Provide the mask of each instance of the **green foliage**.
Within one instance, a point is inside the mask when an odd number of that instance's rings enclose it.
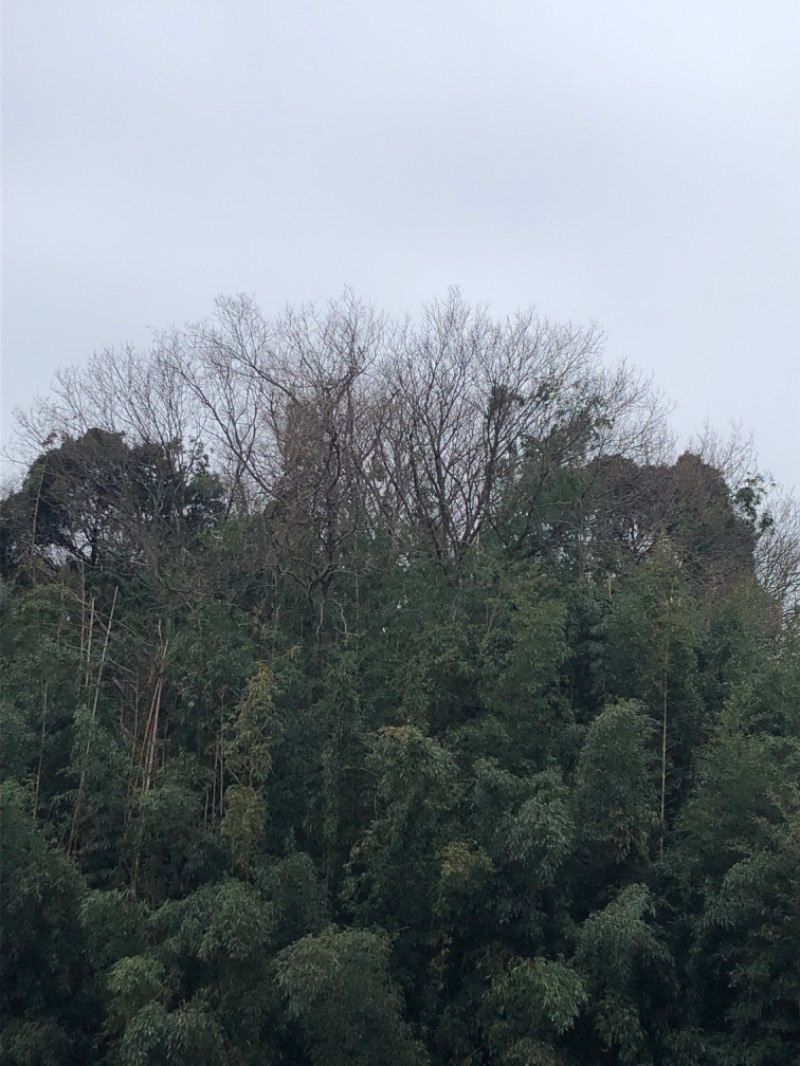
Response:
[[[743,849],[762,836],[762,819],[773,817],[776,810],[774,792],[782,777],[778,744],[748,732],[736,705],[732,703],[721,716],[711,741],[698,759],[695,792],[683,810],[679,825],[683,835],[675,853],[675,861],[683,868],[677,871],[682,878],[693,878],[699,887],[707,883],[716,887],[723,876],[738,859]]]
[[[639,1063],[648,1061],[652,1056],[640,1006],[643,997],[641,983],[647,973],[661,982],[664,994],[671,961],[669,951],[661,942],[647,919],[655,914],[655,906],[647,886],[640,884],[629,884],[603,910],[590,915],[580,927],[577,935],[576,967],[585,974],[590,996],[591,1016],[595,1031],[607,1047],[617,1047],[620,1063]]]
[[[619,865],[628,861],[647,859],[657,824],[657,797],[653,745],[654,725],[638,704],[622,703],[607,707],[590,726],[578,762],[575,783],[576,819],[584,846],[592,863]]]
[[[96,971],[102,971],[126,956],[143,955],[146,950],[145,924],[148,912],[144,903],[128,890],[112,890],[89,891],[83,898],[81,909],[81,924],[86,934],[89,954]]]
[[[163,428],[136,441],[109,429],[54,435],[0,513],[2,938],[0,1005],[3,1063],[58,1066],[428,1064],[432,1066],[790,1066],[800,1054],[800,909],[800,630],[755,576],[754,552],[766,527],[758,478],[733,486],[696,455],[668,464],[607,451],[633,399],[624,381],[552,366],[570,337],[532,336],[523,321],[507,333],[454,307],[437,307],[389,396],[376,379],[362,395],[359,338],[339,317],[292,335],[291,383],[253,416],[253,444],[229,455],[221,416],[218,471],[195,442],[168,441]],[[231,364],[223,391],[255,368]],[[504,337],[502,359],[476,364]]]
[[[375,782],[374,802],[377,815],[352,851],[349,866],[351,874],[345,889],[353,910],[363,924],[379,923],[392,931],[407,926],[417,936],[428,924],[433,910],[439,870],[438,852],[451,824],[450,813],[457,799],[457,770],[452,756],[435,740],[426,736],[413,726],[386,726],[373,739],[364,765]]]
[[[230,840],[235,864],[249,877],[255,856],[264,844],[267,808],[264,790],[272,765],[272,749],[281,740],[283,731],[280,717],[276,712],[273,699],[274,679],[272,671],[263,663],[258,663],[224,744],[225,763],[234,783],[228,786],[225,794],[221,833]]]
[[[281,724],[274,707],[273,692],[275,683],[273,673],[265,663],[256,664],[256,672],[249,682],[246,694],[238,708],[237,716],[231,728],[231,739],[228,745],[227,759],[228,769],[240,783],[245,783],[249,786],[264,785],[272,766],[271,749],[281,738]]]
[[[559,1061],[553,1051],[553,1040],[571,1028],[588,996],[579,973],[562,961],[536,958],[510,958],[492,983],[488,1004],[493,1019],[489,1025],[489,1042],[500,1062],[537,1065]]]
[[[727,1014],[734,1043],[730,1061],[751,1066],[794,1062],[800,1042],[800,1019],[796,1008],[800,997],[800,900],[797,889],[800,879],[800,791],[782,804],[778,824],[760,823],[761,833],[748,847],[745,855],[728,870],[717,893],[709,901],[703,920],[704,931],[710,938],[714,955],[728,975],[730,999]]]
[[[305,853],[295,852],[285,858],[259,869],[256,878],[256,887],[264,899],[269,900],[273,915],[272,941],[279,949],[308,934],[316,934],[329,923],[329,902],[318,872],[311,858]]]
[[[199,1062],[214,1066],[223,1066],[227,1061],[223,1037],[214,1021],[204,1011],[191,1007],[185,1007],[169,1012],[156,1003],[150,1003],[138,1012],[126,1028],[118,1047],[115,1059],[119,1066],[191,1066]]]
[[[492,862],[488,855],[472,841],[450,841],[440,851],[441,869],[435,906],[435,914],[441,918],[463,918],[465,913],[482,902],[494,870]]]
[[[299,1024],[314,1063],[335,1066],[340,1063],[350,1066],[367,1066],[384,1060],[388,1053],[394,1063],[411,1065],[424,1062],[425,1058],[402,1018],[402,1001],[400,992],[388,973],[391,944],[387,934],[362,930],[330,927],[316,936],[304,938],[282,951],[277,960],[279,986],[287,997],[289,1016]]]
[[[0,1019],[3,1061],[12,1064],[79,1064],[91,1051],[93,1025],[97,1025],[97,1006],[92,996],[91,975],[85,962],[86,944],[80,921],[80,906],[86,887],[66,856],[49,842],[32,819],[28,800],[22,788],[12,781],[0,785],[0,824],[3,830],[0,852]]]
[[[0,616],[0,688],[3,700],[1,767],[3,776],[31,784],[40,810],[45,811],[56,795],[63,790],[63,781],[58,777],[73,743],[71,725],[81,694],[79,687],[86,665],[80,660],[76,622],[80,619],[80,607],[67,581],[31,588],[17,589]]]
[[[159,775],[153,788],[140,794],[132,811],[126,841],[127,860],[130,864],[132,887],[151,903],[157,904],[168,898],[182,898],[203,878],[206,871],[214,868],[215,850],[212,833],[203,820],[203,794],[193,780],[191,760],[176,760]]]
[[[559,692],[560,668],[569,653],[564,639],[565,617],[564,604],[547,581],[531,568],[515,569],[499,579],[496,593],[488,598],[484,609],[487,616],[485,631],[481,636],[477,659],[480,664],[481,684],[484,707],[499,719],[508,734],[509,744],[506,764],[522,770],[542,768],[548,758],[561,756],[571,740],[572,710]]]
[[[540,888],[554,884],[559,871],[575,845],[576,826],[571,809],[570,792],[555,770],[542,772],[529,780],[531,795],[507,821],[504,827],[506,855],[509,860],[520,865]]]
[[[34,462],[20,490],[4,501],[0,539],[2,576],[12,576],[26,558],[37,557],[52,566],[62,553],[76,561],[94,567],[101,563],[124,566],[150,559],[156,542],[172,541],[178,547],[215,522],[222,510],[220,480],[202,459],[188,481],[179,458],[180,443],[165,445],[148,442],[128,446],[122,434],[92,427],[80,438],[65,437],[57,447],[51,447]]]
[[[114,1012],[124,1021],[131,1021],[150,1001],[166,999],[166,991],[163,983],[164,967],[158,960],[150,957],[140,956],[125,956],[112,966],[107,977],[107,987],[113,998]]]

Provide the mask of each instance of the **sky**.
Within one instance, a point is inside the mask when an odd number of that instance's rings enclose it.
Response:
[[[603,325],[609,362],[625,359],[650,373],[674,403],[673,426],[684,437],[708,421],[725,435],[733,422],[753,431],[762,466],[787,486],[800,487],[800,11],[796,0],[491,0],[79,0],[4,0],[2,24],[2,440],[8,441],[11,409],[47,392],[53,371],[123,341],[147,345],[152,330],[205,317],[218,294],[252,293],[268,315],[291,304],[335,298],[346,288],[390,313],[412,312],[453,285],[501,315],[532,304],[551,319]]]

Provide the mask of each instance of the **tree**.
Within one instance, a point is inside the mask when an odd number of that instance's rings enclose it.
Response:
[[[436,1066],[788,1063],[797,1059],[797,929],[800,637],[791,605],[793,541],[756,466],[699,444],[675,460],[653,387],[628,369],[603,367],[598,333],[550,324],[532,312],[501,320],[452,293],[404,323],[381,316],[352,298],[264,317],[250,298],[219,301],[213,318],[160,336],[149,352],[103,353],[60,380],[26,423],[29,473],[0,504],[3,864],[2,1057],[16,1063],[150,1064],[429,1063]]]
[[[80,921],[80,906],[86,887],[63,852],[48,842],[31,817],[23,790],[14,781],[0,784],[3,845],[0,851],[0,893],[2,944],[0,955],[0,1018],[2,1022],[2,1061],[20,1065],[35,1062],[78,1066],[90,1057],[98,1020],[98,1008],[91,973],[86,963],[86,947]]]
[[[2,515],[4,574],[9,577],[17,561],[34,554],[53,572],[67,560],[90,567],[140,564],[158,566],[158,554],[166,541],[185,547],[189,539],[214,522],[221,510],[221,486],[201,459],[197,461],[191,482],[175,472],[174,454],[181,446],[176,441],[165,447],[145,443],[128,446],[121,434],[93,428],[77,439],[67,438],[35,460],[20,490],[4,501]]]
[[[606,907],[591,914],[579,928],[575,961],[577,971],[584,975],[590,998],[590,1017],[595,1031],[607,1048],[617,1048],[619,1063],[638,1063],[651,1061],[653,1053],[653,1006],[645,1001],[648,984],[654,984],[663,998],[668,989],[671,966],[670,954],[650,922],[656,908],[645,884],[633,883],[626,886]]]
[[[403,1020],[401,997],[396,985],[388,975],[390,940],[386,933],[330,927],[317,936],[307,937],[286,948],[278,957],[278,983],[287,997],[289,1014],[300,1025],[313,1062],[333,1066],[343,1063],[366,1066],[385,1061],[388,1053],[395,1064],[422,1064],[426,1059]]]

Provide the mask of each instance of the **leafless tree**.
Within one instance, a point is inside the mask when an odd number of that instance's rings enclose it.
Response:
[[[800,606],[800,502],[793,492],[776,483],[769,474],[761,469],[753,436],[737,423],[732,426],[728,434],[724,436],[706,424],[700,434],[693,440],[692,445],[704,459],[722,473],[733,496],[746,511],[755,528],[757,535],[755,554],[758,575],[762,584],[783,606],[788,615],[793,616]]]
[[[525,511],[521,531],[530,522],[543,486],[558,468],[607,451],[619,450],[638,455],[659,450],[665,438],[663,405],[649,383],[622,367],[608,372],[601,363],[602,337],[596,330],[553,325],[530,310],[500,322],[492,319],[484,309],[467,306],[456,289],[446,299],[429,305],[420,324],[407,324],[395,330],[382,364],[382,379],[388,384],[379,438],[380,468],[405,519],[425,529],[440,557],[455,557],[479,538],[484,527],[497,519],[498,498],[516,484],[516,504]]]
[[[783,605],[788,617],[795,617],[800,609],[800,502],[793,493],[778,489],[773,491],[768,500],[769,521],[758,542],[756,553],[758,572],[762,583]]]
[[[398,542],[428,544],[448,567],[489,528],[510,530],[509,513],[515,512],[514,537],[524,542],[535,522],[542,494],[559,471],[612,453],[650,462],[666,448],[664,404],[649,382],[624,367],[604,367],[600,331],[550,323],[530,310],[502,320],[466,303],[456,289],[430,304],[418,321],[388,321],[348,294],[320,309],[308,306],[266,319],[250,297],[220,298],[210,319],[160,334],[149,352],[127,349],[95,355],[85,369],[60,373],[52,396],[19,422],[27,442],[39,444],[48,434],[74,438],[93,426],[174,449],[177,462],[192,465],[205,448],[227,488],[229,510],[266,516],[276,561],[309,589],[326,587],[357,537],[384,534]]]
[[[168,459],[175,483],[189,480],[202,461],[207,416],[169,357],[167,337],[159,337],[148,350],[126,346],[93,354],[85,366],[65,368],[56,373],[50,395],[37,400],[29,411],[16,411],[16,451],[29,462],[46,447],[82,437],[91,429],[123,434],[129,444],[156,444]]]
[[[369,426],[371,404],[367,376],[380,338],[381,320],[349,295],[321,311],[311,307],[287,310],[274,320],[266,320],[250,298],[219,299],[213,319],[187,327],[172,348],[173,365],[208,415],[210,448],[231,489],[231,498],[241,512],[268,511],[279,562],[308,589],[328,584],[346,543],[364,526],[363,483],[374,434]]]

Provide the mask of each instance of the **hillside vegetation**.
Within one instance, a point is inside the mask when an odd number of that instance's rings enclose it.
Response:
[[[632,370],[604,366],[596,333],[548,323],[531,312],[500,322],[451,294],[408,323],[385,319],[351,299],[266,320],[249,299],[221,300],[213,319],[159,336],[150,351],[112,350],[57,378],[52,395],[20,419],[18,443],[27,473],[1,503],[2,649],[2,1061],[11,1064],[169,1066],[557,1066],[795,1066],[800,1058],[800,670],[798,536],[766,499],[766,481],[712,444],[674,456],[659,395]]]

